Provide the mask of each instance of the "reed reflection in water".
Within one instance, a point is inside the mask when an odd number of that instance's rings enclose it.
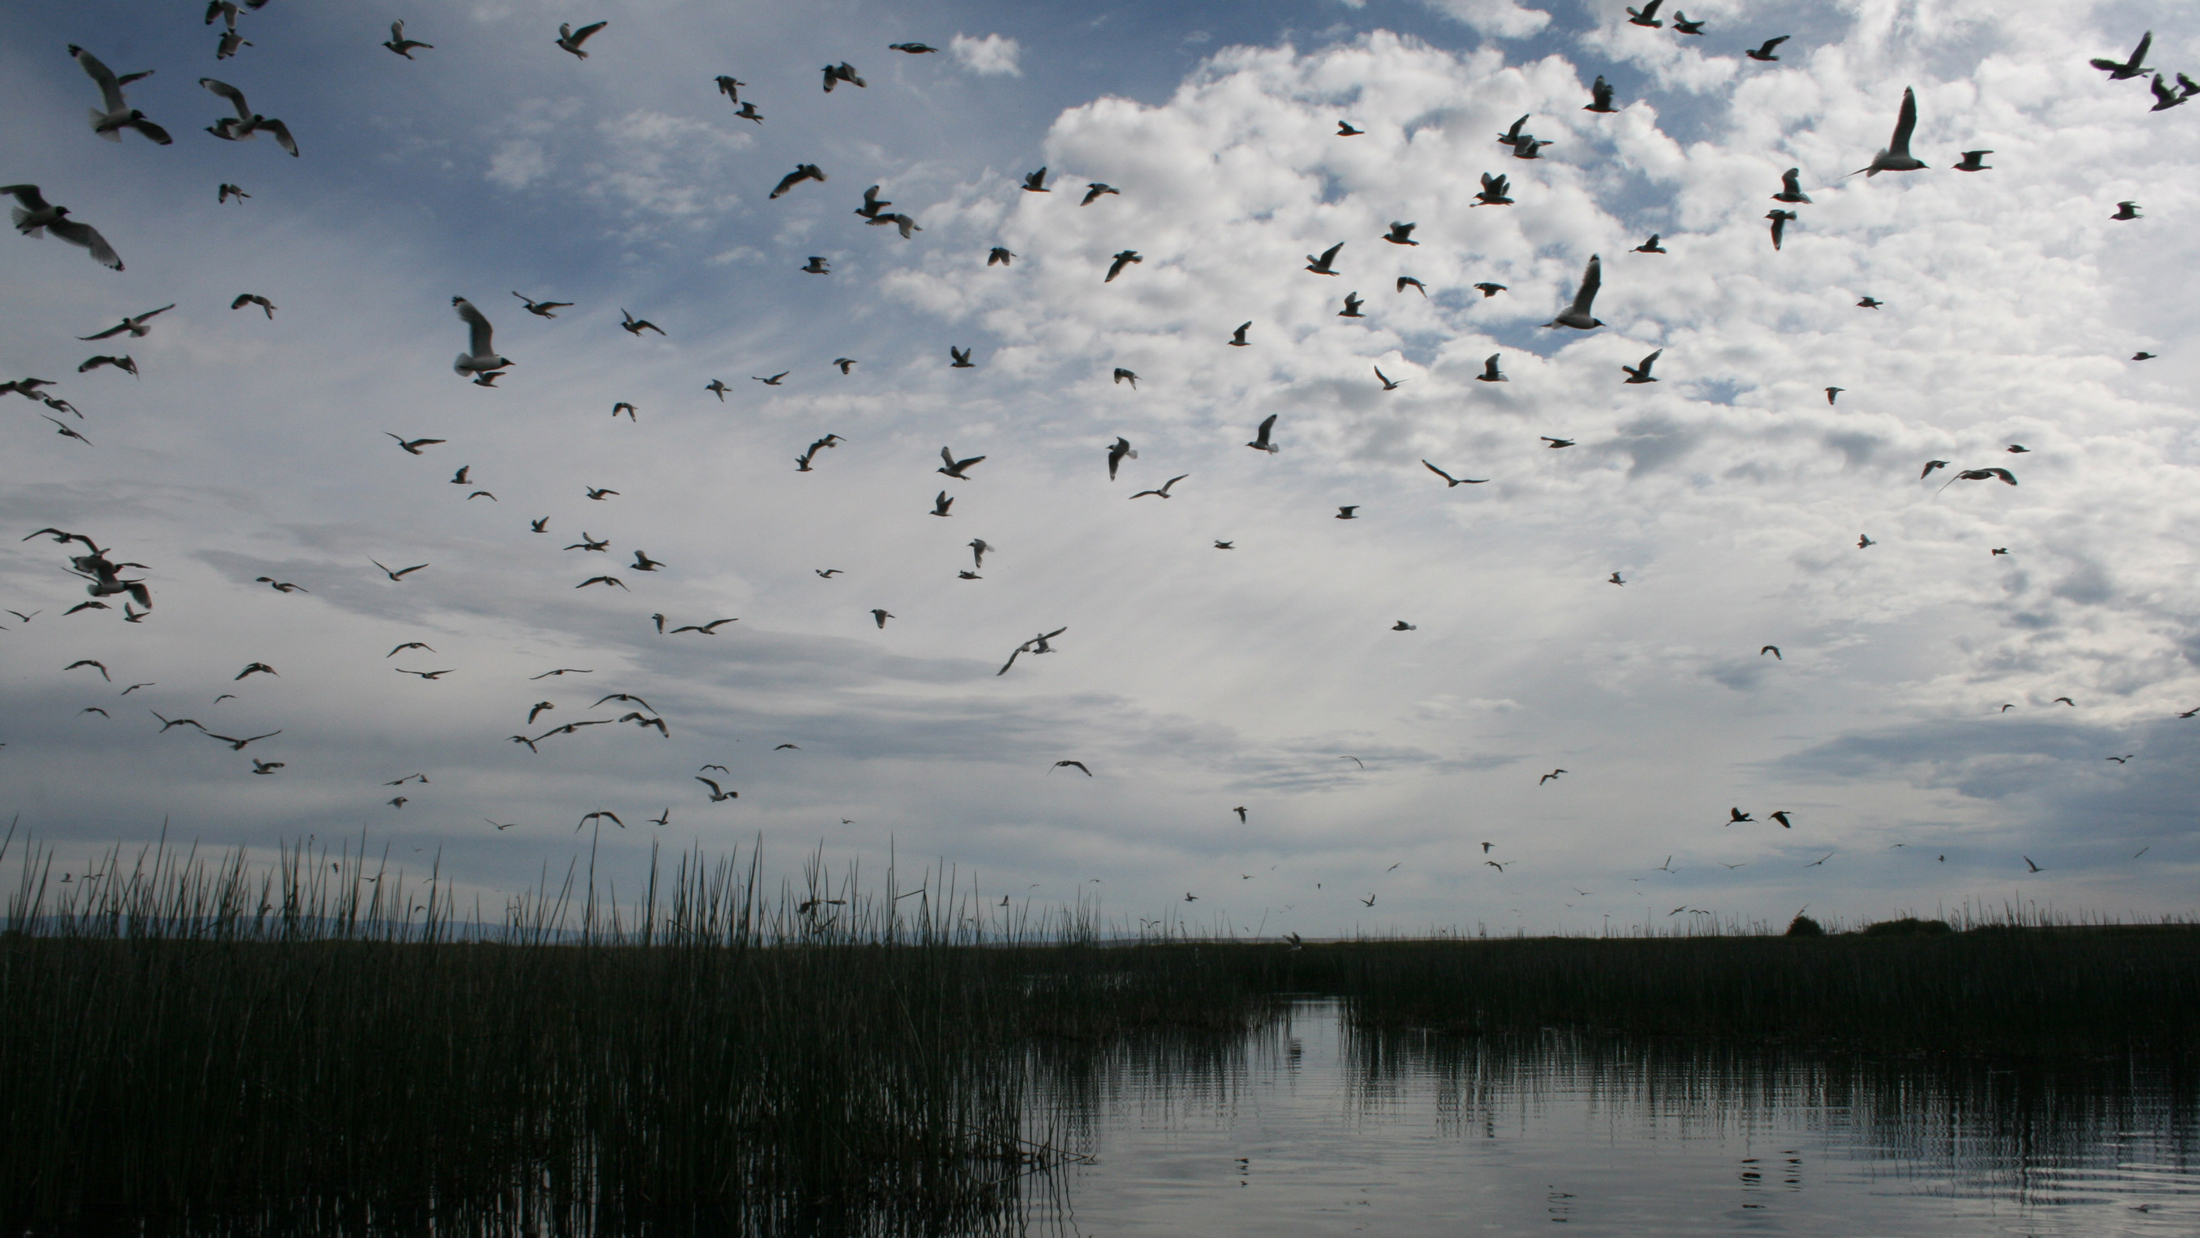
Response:
[[[2200,1230],[2200,1104],[2195,1060],[2118,1055],[2015,1062],[1568,1035],[1456,1038],[1352,1028],[1338,1002],[1305,1000],[1251,1036],[1240,1051],[1198,1062],[1122,1059],[1078,1098],[1082,1113],[1057,1113],[1058,1129],[1078,1129],[1094,1163],[1071,1170],[1057,1223],[1080,1234],[1547,1234],[1555,1221],[1575,1231],[1632,1235],[2188,1235]]]

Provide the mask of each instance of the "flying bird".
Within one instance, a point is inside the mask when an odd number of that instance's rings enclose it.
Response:
[[[951,368],[975,368],[971,358],[972,349],[960,349],[950,345]]]
[[[281,734],[281,730],[245,738],[239,738],[207,732],[201,727],[203,733],[210,737],[230,744],[233,751],[240,751],[251,742]]]
[[[1308,264],[1304,269],[1318,274],[1334,276],[1339,273],[1332,269],[1334,259],[1343,246],[1344,242],[1339,242],[1326,250],[1318,256],[1307,254]]]
[[[1962,151],[1962,160],[1952,166],[1953,170],[1969,172],[1990,170],[1992,166],[1983,164],[1982,160],[1984,156],[1993,153],[1991,150]]]
[[[1877,544],[1874,540],[1865,535],[1860,534],[1857,545],[1859,549],[1867,548],[1872,545]]]
[[[1515,202],[1509,195],[1509,177],[1485,172],[1481,174],[1481,188],[1476,195],[1476,201],[1469,206],[1490,205],[1510,205]],[[1485,296],[1493,295],[1485,291]]]
[[[1115,442],[1107,449],[1107,460],[1110,482],[1116,480],[1119,464],[1126,458],[1135,459],[1139,456],[1127,439],[1119,436]]]
[[[454,364],[454,371],[463,376],[472,376],[478,385],[492,385],[497,372],[515,363],[496,353],[493,344],[493,327],[482,313],[462,296],[453,296],[452,303],[457,314],[469,327],[469,349],[459,354]]]
[[[1397,631],[1412,631],[1417,630],[1417,625],[1410,623],[1406,620],[1400,619],[1395,622],[1390,630]]]
[[[2030,873],[2038,873],[2046,870],[2032,861],[2028,855],[2020,856],[2026,864]]]
[[[806,180],[815,180],[821,183],[827,181],[827,176],[816,164],[798,163],[794,170],[781,179],[768,195],[768,199],[775,199],[789,192],[797,185]]]
[[[1471,286],[1482,292],[1485,300],[1492,297],[1498,292],[1507,290],[1508,286],[1492,282],[1478,282]]]
[[[1878,299],[1868,296],[1864,296],[1857,303],[1857,308],[1877,309],[1882,308],[1884,303]]]
[[[279,581],[272,577],[262,576],[255,578],[255,583],[267,583],[276,591],[287,594],[293,592],[305,593],[309,591],[293,583]]]
[[[1777,822],[1784,828],[1792,828],[1789,810],[1779,810],[1769,814],[1770,819]]]
[[[1359,318],[1366,316],[1360,312],[1360,306],[1364,303],[1355,291],[1348,293],[1344,301],[1344,307],[1337,316]]]
[[[251,110],[242,92],[232,85],[210,78],[199,78],[199,84],[229,102],[238,114],[235,118],[224,117],[205,130],[215,136],[229,141],[250,140],[263,131],[271,133],[280,147],[294,157],[300,156],[299,148],[283,120],[260,115]]]
[[[1035,656],[1054,651],[1050,643],[1051,639],[1066,631],[1066,626],[1050,632],[1043,632],[1024,642],[1015,649],[1000,670],[996,672],[997,677],[1006,673],[1013,665],[1017,657],[1028,652]]]
[[[1079,760],[1060,760],[1055,762],[1052,768],[1074,767],[1085,773],[1089,777],[1093,776],[1090,770]]]
[[[43,198],[38,186],[30,184],[0,186],[0,194],[12,195],[20,205],[10,211],[12,219],[20,234],[36,238],[48,232],[63,241],[86,249],[95,261],[116,271],[124,270],[123,262],[105,239],[92,227],[69,218],[70,209],[52,204]]]
[[[906,42],[887,45],[892,50],[896,50],[911,54],[935,53],[938,49],[920,42]]]
[[[716,635],[715,629],[727,623],[738,621],[738,618],[720,618],[705,624],[695,625],[683,625],[672,629],[672,635],[691,631],[706,635]]]
[[[452,673],[452,670],[427,671],[428,672],[410,670],[403,668],[393,668],[396,672],[417,676],[430,681],[437,680],[443,675]]]
[[[234,311],[248,305],[255,305],[263,309],[267,319],[272,320],[276,308],[267,297],[257,294],[246,293],[237,295],[229,307]]]
[[[1619,571],[1613,571],[1607,579],[1608,583],[1623,586],[1627,583],[1623,578]]]
[[[584,43],[608,24],[604,21],[598,21],[575,30],[569,23],[561,23],[555,44],[580,59],[585,60],[589,54],[583,47]]]
[[[2013,474],[2006,468],[1993,467],[1981,469],[1970,469],[1957,472],[1941,489],[1945,489],[1956,480],[1981,480],[1998,479],[2011,487],[2019,484]]]
[[[1044,184],[1047,172],[1047,167],[1043,167],[1029,174],[1024,178],[1022,188],[1028,192],[1052,192]]]
[[[1423,297],[1427,297],[1426,285],[1420,279],[1410,276],[1402,275],[1397,277],[1395,291],[1401,293],[1409,286],[1418,290]]]
[[[836,65],[823,66],[823,91],[830,94],[837,83],[846,82],[860,88],[867,87],[867,83],[859,76],[853,66],[844,61]]]
[[[955,499],[943,490],[936,495],[934,508],[929,514],[940,517],[950,517],[950,509]]]
[[[1447,489],[1463,484],[1484,484],[1488,479],[1457,478],[1423,458],[1421,461],[1427,469],[1447,482]]]
[[[1477,381],[1494,382],[1503,382],[1510,381],[1500,372],[1500,362],[1501,354],[1492,354],[1486,359],[1483,372],[1475,377]]]
[[[1631,367],[1623,364],[1621,368],[1630,376],[1625,380],[1628,385],[1651,383],[1658,381],[1651,373],[1652,366],[1662,354],[1661,348],[1643,358],[1636,366]]]
[[[1333,136],[1347,137],[1364,134],[1364,130],[1353,127],[1348,121],[1340,119],[1338,123],[1338,130]]]
[[[1241,347],[1248,346],[1249,342],[1245,337],[1252,323],[1248,321],[1234,331],[1232,337],[1227,343],[1231,346]]]
[[[1539,786],[1546,782],[1558,779],[1562,775],[1570,771],[1561,768],[1555,768],[1551,772],[1542,776],[1539,780]]]
[[[638,337],[645,330],[655,331],[662,336],[666,334],[655,324],[645,319],[639,319],[635,317],[622,307],[621,311],[623,318],[621,328]]]
[[[1793,204],[1809,204],[1813,200],[1800,188],[1800,168],[1790,168],[1783,174],[1781,191],[1771,196],[1774,201]]]
[[[1593,254],[1587,264],[1580,286],[1570,307],[1544,326],[1549,327],[1566,327],[1583,330],[1593,329],[1605,325],[1591,314],[1593,303],[1601,283],[1601,265],[1599,256]]]
[[[1751,59],[1763,62],[1771,62],[1779,60],[1774,50],[1793,36],[1779,36],[1765,41],[1760,47],[1746,50],[1745,54]]]
[[[2118,203],[2118,209],[2116,213],[2112,214],[2109,218],[2116,221],[2125,221],[2142,218],[2139,205],[2133,201],[2123,201]]]
[[[1765,218],[1770,221],[1770,232],[1773,248],[1778,252],[1782,247],[1785,225],[1798,218],[1797,212],[1775,209],[1766,214]]]
[[[1546,442],[1548,448],[1554,450],[1569,447],[1576,445],[1576,440],[1563,438],[1557,438],[1549,436],[1538,436],[1542,441]]]
[[[110,366],[128,373],[134,377],[138,377],[138,367],[131,356],[96,355],[89,358],[79,366],[77,372],[84,373],[103,366]]]
[[[425,563],[398,570],[393,570],[370,558],[370,562],[385,573],[392,582],[402,582],[403,577],[413,572],[423,569],[430,565]]]
[[[1674,32],[1678,34],[1699,36],[1703,34],[1704,21],[1698,20],[1688,20],[1683,12],[1676,10],[1672,25]]]
[[[993,265],[1011,265],[1016,255],[1004,247],[995,246],[990,249],[986,264],[989,267]]]
[[[1669,252],[1660,244],[1661,234],[1654,233],[1643,244],[1635,248],[1632,252],[1651,254],[1665,254]]]
[[[63,667],[64,671],[71,670],[84,666],[90,666],[100,671],[104,680],[111,683],[111,676],[104,664],[96,660],[88,659],[82,659]]]
[[[1132,250],[1126,249],[1115,254],[1103,282],[1112,282],[1128,264],[1142,263],[1142,256]]]
[[[1629,24],[1654,29],[1662,27],[1663,23],[1655,16],[1663,0],[1649,0],[1641,10],[1629,7],[1625,10],[1629,15]]]
[[[1189,475],[1179,475],[1171,478],[1158,488],[1138,492],[1131,496],[1132,499],[1153,495],[1167,499],[1171,497],[1169,490],[1177,482],[1185,479]]]
[[[1356,512],[1358,505],[1344,505],[1339,507],[1338,513],[1332,518],[1340,520],[1348,520],[1357,519]]]
[[[422,455],[421,447],[444,444],[446,440],[427,438],[407,440],[396,434],[389,432],[384,432],[386,436],[393,438],[403,450],[409,454]]]
[[[1113,384],[1120,385],[1127,380],[1135,390],[1137,386],[1138,376],[1135,372],[1117,366],[1113,371]]]
[[[957,460],[949,447],[943,447],[940,452],[945,466],[934,471],[958,479],[969,479],[964,470],[986,459],[986,455]]]
[[[2159,112],[2188,102],[2194,91],[2169,87],[2161,74],[2155,74],[2151,84],[2151,89],[2157,101],[2149,111]],[[2189,78],[2182,73],[2178,74],[2180,82],[2190,82]]]
[[[1870,178],[1881,172],[1924,170],[1927,166],[1910,154],[1909,145],[1918,115],[1913,88],[1906,87],[1896,123],[1888,147],[1878,152],[1867,168],[1858,170]]]
[[[881,608],[870,611],[879,629],[883,630],[887,620],[899,617]]]
[[[1767,653],[1772,654],[1778,660],[1785,660],[1779,647],[1775,645],[1768,644],[1761,647],[1760,652],[1760,657]]]
[[[1592,86],[1592,102],[1581,109],[1599,113],[1611,113],[1620,110],[1612,106],[1614,88],[1599,74]]]
[[[555,309],[571,307],[572,303],[564,303],[552,301],[536,301],[513,290],[512,295],[522,300],[525,308],[528,312],[544,318],[556,318]]]
[[[2144,34],[2128,60],[2121,62],[2106,58],[2094,58],[2089,61],[2092,67],[2108,72],[2111,80],[2124,80],[2143,75],[2151,71],[2143,63],[2151,45],[2151,30]]]
[[[1829,406],[1835,405],[1837,395],[1845,390],[1845,388],[1834,386],[1829,386],[1824,389]]]
[[[981,538],[977,538],[968,543],[968,547],[973,551],[974,561],[974,567],[982,570],[982,563],[983,555],[995,549],[991,544],[986,542]]]
[[[1418,225],[1414,223],[1392,221],[1387,233],[1379,239],[1395,244],[1417,246],[1420,242],[1411,239],[1411,233]]]
[[[732,799],[738,798],[738,792],[723,790],[717,782],[711,779],[698,775],[694,778],[710,788],[709,802],[720,802]]]
[[[411,51],[415,49],[433,49],[433,45],[416,40],[407,39],[404,33],[404,20],[396,20],[391,23],[391,38],[381,45],[408,60],[412,60]]]
[[[1109,185],[1099,182],[1092,182],[1080,203],[1081,206],[1089,206],[1101,196],[1110,194],[1119,195],[1120,191]]]
[[[67,50],[99,88],[102,96],[102,107],[91,109],[91,125],[94,133],[107,141],[120,142],[122,129],[132,129],[163,147],[172,144],[172,139],[166,131],[146,118],[142,112],[127,105],[122,87],[149,75],[151,70],[119,77],[88,52],[71,43]]]
[[[1270,414],[1258,427],[1256,439],[1246,444],[1246,446],[1274,454],[1280,451],[1279,447],[1271,442],[1271,434],[1278,414]]]
[[[101,340],[126,332],[134,338],[142,338],[149,333],[151,319],[175,307],[172,303],[149,311],[124,317],[118,324],[88,336],[75,338],[87,342]],[[43,380],[22,380],[39,386],[50,385]],[[23,389],[20,394],[31,395],[31,390]]]
[[[1400,386],[1404,380],[1393,380],[1387,377],[1378,366],[1373,368],[1375,374],[1382,385],[1381,389],[1385,391],[1393,390]]]
[[[603,501],[608,497],[619,496],[620,492],[606,488],[599,488],[584,485],[585,497],[595,501]]]

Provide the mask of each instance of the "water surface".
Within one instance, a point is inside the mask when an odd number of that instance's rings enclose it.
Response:
[[[1559,1034],[1504,1040],[1354,1032],[1334,1002],[1304,1001],[1250,1040],[1209,1053],[1129,1049],[1052,1098],[1061,1140],[1092,1158],[1064,1169],[1036,1221],[1079,1234],[1440,1235],[1574,1232],[1631,1235],[2190,1235],[2200,1232],[2200,1175],[2194,1155],[2200,1127],[2190,1066],[2119,1054],[2044,1063],[1865,1055],[1771,1045],[1700,1047]]]

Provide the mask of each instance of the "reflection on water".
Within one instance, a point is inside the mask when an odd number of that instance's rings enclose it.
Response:
[[[2199,1104],[2193,1062],[2112,1057],[2021,1063],[1845,1055],[1776,1045],[1713,1047],[1552,1034],[1514,1041],[1363,1032],[1347,1026],[1337,1003],[1305,1001],[1245,1042],[1206,1050],[1125,1050],[1057,1080],[1047,1124],[1092,1161],[1063,1167],[1040,1225],[1080,1234],[1494,1234],[1567,1230],[1631,1235],[2190,1235],[2200,1231]]]

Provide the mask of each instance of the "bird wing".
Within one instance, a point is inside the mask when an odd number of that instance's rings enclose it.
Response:
[[[1323,252],[1319,260],[1319,265],[1327,267],[1341,250],[1343,242],[1339,242]]]
[[[1911,137],[1916,123],[1917,113],[1914,89],[1906,87],[1889,148],[1889,154],[1908,156]]]
[[[2142,38],[2136,47],[2128,63],[2130,67],[2136,68],[2142,64],[2145,57],[2151,46],[2151,30],[2144,33]]]
[[[482,357],[494,355],[493,344],[493,327],[482,313],[465,298],[457,297],[452,301],[456,312],[470,327],[470,351],[473,356]]]
[[[1426,468],[1438,476],[1443,478],[1448,482],[1452,482],[1455,480],[1446,472],[1424,459],[1423,458],[1422,462]]]
[[[1586,267],[1582,281],[1571,308],[1571,313],[1586,314],[1590,312],[1601,283],[1601,271],[1600,256],[1593,254]]]
[[[239,121],[249,123],[253,116],[242,92],[233,86],[207,76],[198,80],[200,85],[230,102],[236,109]]]
[[[1277,419],[1277,414],[1271,414],[1260,423],[1258,430],[1258,441],[1264,443],[1268,441],[1274,424]]]
[[[120,84],[114,73],[92,55],[79,47],[71,45],[69,50],[90,77],[100,86],[106,111],[111,113],[123,110],[125,104]]]
[[[711,788],[712,792],[718,794],[722,794],[722,788],[713,780],[697,775],[694,780],[702,782]]]
[[[570,34],[570,42],[577,46],[584,42],[607,25],[606,21],[599,21],[579,28]]]
[[[94,260],[111,269],[119,271],[123,269],[123,263],[111,246],[97,230],[88,225],[73,220],[63,219],[46,226],[60,240],[87,248]]]

